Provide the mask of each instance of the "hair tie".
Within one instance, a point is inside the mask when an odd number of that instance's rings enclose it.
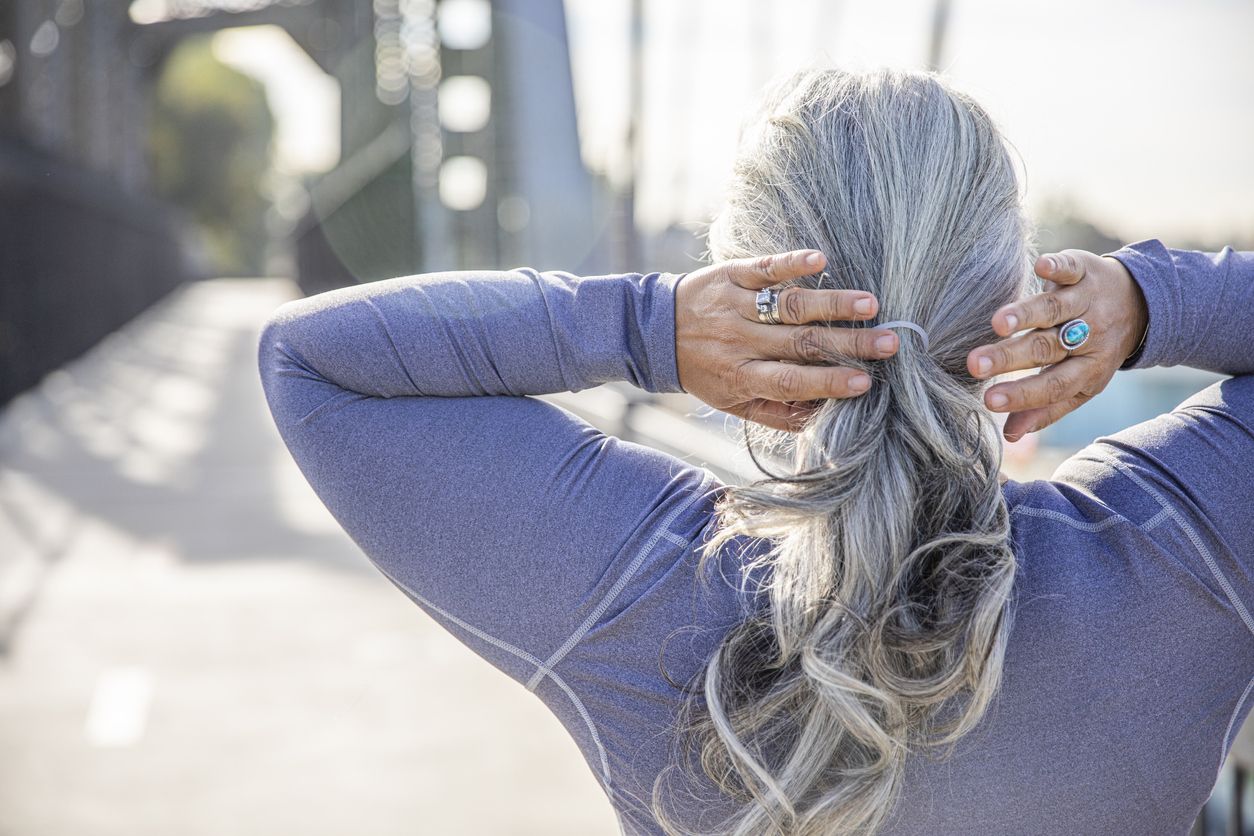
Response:
[[[880,324],[876,327],[883,328],[904,327],[912,330],[919,334],[922,339],[923,344],[923,348],[925,352],[929,350],[929,342],[927,333],[922,327],[913,322],[901,320],[895,320],[890,322]]]

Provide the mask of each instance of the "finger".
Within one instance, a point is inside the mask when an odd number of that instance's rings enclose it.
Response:
[[[985,403],[992,410],[1000,412],[1017,412],[1065,402],[1081,393],[1089,381],[1094,369],[1091,358],[1084,356],[1073,356],[1066,361],[1050,367],[1039,373],[990,387],[985,394]]]
[[[751,398],[764,398],[777,401],[806,401],[830,398],[846,398],[860,395],[870,387],[871,379],[866,372],[848,367],[796,364],[766,360],[746,360],[736,369],[739,378],[735,383],[736,389]]]
[[[796,326],[780,325],[749,325],[751,345],[758,348],[763,359],[782,359],[813,363],[840,363],[844,358],[883,359],[895,354],[899,346],[898,336],[891,329],[845,328],[813,324]]]
[[[875,296],[864,291],[846,290],[820,290],[793,286],[780,290],[778,297],[780,317],[783,324],[796,325],[814,322],[837,321],[860,321],[874,317],[878,310],[878,303]],[[753,321],[758,321],[756,302],[756,293],[747,292],[739,293],[742,315]]]
[[[725,263],[726,274],[733,283],[748,289],[757,290],[772,286],[793,279],[817,273],[826,263],[824,255],[820,252],[813,250],[798,250],[789,252],[753,258],[731,260]]]
[[[1009,441],[1018,441],[1026,434],[1037,431],[1053,423],[1079,406],[1086,400],[1078,397],[1062,403],[1015,413],[1009,416],[1003,429],[1003,436]]]
[[[800,402],[795,404],[778,402],[760,398],[725,409],[727,412],[772,428],[792,432],[799,432],[816,410],[817,406]]]
[[[1078,250],[1064,250],[1060,252],[1043,254],[1036,260],[1035,271],[1038,276],[1060,285],[1072,285],[1084,278],[1086,269],[1085,257],[1088,253]]]
[[[974,377],[982,379],[1012,371],[1029,369],[1062,362],[1070,356],[1059,341],[1057,328],[1034,330],[993,344],[977,347],[968,354],[968,370]]]
[[[1041,407],[1026,410],[1009,415],[1003,429],[1003,435],[1010,441],[1016,441],[1027,433],[1040,431],[1056,422],[1066,415],[1088,402],[1107,386],[1114,372],[1107,372],[1098,385],[1085,387],[1074,396],[1066,400]]]
[[[1087,294],[1075,288],[1065,287],[1058,290],[1033,295],[1001,308],[993,315],[992,322],[994,330],[999,336],[1008,337],[1022,330],[1033,328],[1048,328],[1081,316],[1087,311]]]
[[[1049,426],[1090,400],[1092,396],[1086,393],[1082,393],[1066,401],[1048,406],[1015,413],[1009,416],[1003,429],[1003,435],[1009,441],[1017,441],[1028,433],[1037,432]]]

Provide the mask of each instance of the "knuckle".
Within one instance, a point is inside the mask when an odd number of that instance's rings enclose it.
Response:
[[[849,380],[855,372],[850,370],[841,371],[836,369],[831,369],[824,372],[821,384],[826,397],[844,398],[855,394],[849,384]]]
[[[780,292],[781,308],[787,320],[792,323],[800,323],[805,322],[805,304],[802,295],[797,287],[789,287]]]
[[[1043,308],[1043,294],[1037,294],[1026,299],[1011,311],[1017,315],[1019,322],[1012,333],[1017,333],[1025,329],[1033,327],[1044,315]]]
[[[759,257],[756,264],[756,268],[767,277],[773,279],[777,271],[777,259],[773,256],[769,255]]]
[[[1071,249],[1062,252],[1062,257],[1065,258],[1067,268],[1071,275],[1072,279],[1072,283],[1078,281],[1085,276],[1087,261],[1091,254],[1083,250]]]
[[[1035,365],[1043,365],[1051,361],[1053,357],[1055,342],[1046,334],[1038,334],[1031,339],[1029,343],[1030,356]]]
[[[786,366],[775,375],[774,382],[776,400],[787,399],[800,399],[800,369]]]
[[[751,367],[746,363],[740,363],[733,367],[730,377],[730,387],[733,393],[736,397],[740,397],[749,392],[751,388],[753,375]]]
[[[808,362],[819,362],[825,358],[824,347],[816,326],[804,326],[797,329],[793,335],[793,347],[798,357]]]
[[[1050,323],[1057,323],[1061,321],[1063,316],[1063,309],[1061,301],[1058,296],[1052,293],[1047,293],[1042,299],[1042,305]]]
[[[719,324],[710,326],[709,333],[713,340],[722,345],[733,345],[738,343],[741,339],[740,335],[736,329],[726,324]]]
[[[1052,375],[1045,378],[1046,383],[1045,390],[1047,396],[1051,402],[1060,402],[1065,400],[1068,388],[1065,380],[1057,375]]]
[[[853,308],[857,298],[851,295],[840,292],[828,292],[826,296],[826,303],[824,307],[825,319],[830,321],[834,320],[847,321],[863,317]]]
[[[866,297],[856,291],[844,291],[831,294],[836,298],[831,304],[831,319],[846,321],[862,319],[867,319],[880,311],[879,301],[874,296]],[[870,313],[859,311],[855,306],[862,304],[864,300],[870,304]]]
[[[859,355],[866,358],[872,358],[880,356],[883,354],[876,345],[877,341],[882,335],[878,335],[869,329],[861,329],[863,330],[856,334],[853,342],[853,346]]]

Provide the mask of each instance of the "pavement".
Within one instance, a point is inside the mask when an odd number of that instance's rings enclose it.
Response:
[[[373,569],[306,486],[270,421],[256,374],[256,336],[267,314],[298,291],[286,280],[203,281],[182,288],[0,411],[0,836],[253,836],[341,834],[617,834],[614,814],[572,740],[538,699],[452,638]]]

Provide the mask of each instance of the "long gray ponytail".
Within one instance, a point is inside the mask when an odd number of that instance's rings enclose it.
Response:
[[[928,330],[930,351],[912,331],[900,330],[901,348],[892,359],[871,362],[835,355],[831,361],[864,369],[874,378],[870,391],[854,399],[826,401],[799,435],[746,424],[749,440],[792,462],[789,472],[728,491],[718,503],[718,531],[704,544],[702,566],[737,534],[771,541],[754,566],[767,569],[769,606],[731,631],[707,663],[681,714],[681,739],[722,793],[738,801],[736,815],[717,831],[744,835],[875,833],[892,810],[909,752],[950,745],[976,725],[998,689],[1011,618],[1009,605],[1016,567],[998,475],[1001,449],[996,424],[981,403],[982,384],[965,370],[968,351],[993,339],[991,313],[1030,289],[1032,246],[1011,158],[993,123],[979,105],[930,74],[887,70],[865,73],[811,70],[798,73],[771,91],[743,143],[725,208],[710,230],[710,254],[716,261],[801,248],[819,248],[828,258],[829,287],[869,290],[880,299],[879,321],[910,319]],[[663,795],[667,772],[653,785],[653,814],[670,833],[695,833],[666,812]],[[816,288],[820,277],[793,282]]]

